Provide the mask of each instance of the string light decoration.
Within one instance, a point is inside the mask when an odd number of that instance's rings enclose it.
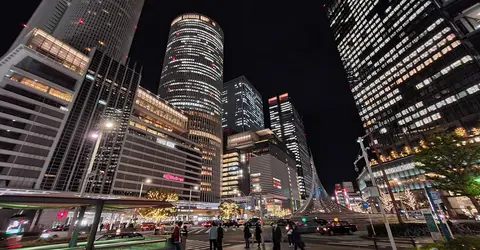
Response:
[[[142,208],[138,210],[139,214],[143,217],[147,218],[162,219],[170,217],[176,215],[176,207],[172,207],[168,208]],[[173,202],[178,201],[179,198],[177,193],[170,191],[158,189],[149,190],[145,196],[145,198],[153,200],[169,202]]]

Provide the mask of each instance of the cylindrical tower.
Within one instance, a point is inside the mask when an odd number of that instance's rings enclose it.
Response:
[[[190,139],[202,145],[204,163],[202,168],[201,199],[208,202],[218,201],[220,195],[221,155],[222,144],[221,139],[222,130],[221,125],[221,91],[223,87],[223,32],[217,23],[208,17],[200,14],[188,13],[175,18],[171,25],[158,93],[173,105],[182,109],[190,116],[189,123],[189,135]]]
[[[73,0],[70,4],[59,24],[53,34],[56,38],[60,39],[80,50],[87,53],[91,48],[96,47],[107,55],[118,61],[125,62],[127,58],[140,16],[144,4],[144,0],[124,0],[120,1],[116,0],[94,0],[87,1]]]

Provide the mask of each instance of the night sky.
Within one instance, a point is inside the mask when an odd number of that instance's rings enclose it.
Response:
[[[356,138],[364,133],[358,116],[325,13],[322,1],[306,1],[297,4],[293,1],[282,2],[276,1],[219,1],[179,0],[175,1],[147,0],[146,1],[129,57],[144,66],[142,86],[155,93],[157,92],[170,24],[175,17],[186,12],[196,12],[211,17],[221,26],[225,35],[224,82],[244,74],[263,96],[265,106],[269,97],[288,92],[295,107],[303,117],[308,143],[311,148],[320,178],[327,191],[331,192],[335,183],[348,180],[355,181],[356,175],[353,164],[359,149]],[[40,0],[2,1],[2,7],[7,10],[22,10],[4,13],[2,29],[2,38],[0,42],[0,54],[6,51],[40,2]],[[269,125],[267,109],[265,109],[266,124]]]

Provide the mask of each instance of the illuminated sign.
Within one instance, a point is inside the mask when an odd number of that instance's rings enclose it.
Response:
[[[268,103],[269,103],[273,102],[277,100],[277,97],[273,97],[268,99]]]
[[[157,138],[156,142],[163,145],[173,148],[175,148],[175,144],[172,142],[161,138]]]
[[[184,178],[183,177],[179,177],[171,174],[164,174],[163,177],[165,179],[179,181],[183,182],[184,180]]]

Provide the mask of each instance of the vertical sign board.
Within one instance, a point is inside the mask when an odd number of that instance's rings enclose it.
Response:
[[[342,182],[342,185],[344,189],[347,189],[345,190],[349,193],[351,193],[355,192],[353,185],[353,183],[351,182]]]
[[[434,204],[438,204],[442,203],[441,196],[440,197],[440,192],[436,191],[430,191],[432,199],[432,201]]]
[[[427,227],[430,232],[432,237],[435,242],[437,241],[441,241],[444,239],[443,238],[438,227],[434,218],[433,215],[429,209],[423,209],[421,210],[426,222]]]

